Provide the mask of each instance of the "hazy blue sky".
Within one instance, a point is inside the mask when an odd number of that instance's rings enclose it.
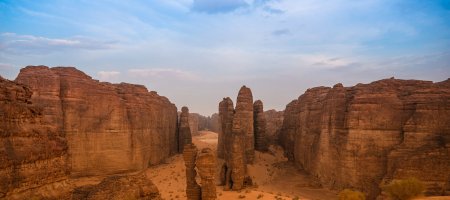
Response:
[[[308,88],[322,85],[331,86],[339,82],[349,86],[360,82],[365,83],[384,78],[421,79],[440,81],[450,78],[450,0],[328,0],[324,1],[310,0],[154,0],[142,1],[86,0],[74,1],[64,0],[44,1],[0,0],[0,75],[13,80],[21,68],[27,65],[74,66],[96,79],[113,82],[128,82],[146,85],[149,90],[155,90],[160,94],[166,96],[179,107],[186,105],[190,107],[190,111],[208,115],[217,111],[218,103],[224,96],[230,96],[234,101],[241,85],[246,85],[252,89],[254,98],[263,100],[266,109],[282,110],[291,100],[296,98]]]

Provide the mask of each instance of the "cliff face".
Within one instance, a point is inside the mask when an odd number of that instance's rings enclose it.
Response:
[[[1,138],[4,148],[0,150],[1,154],[0,175],[2,180],[9,179],[8,185],[17,188],[34,184],[40,185],[48,179],[53,182],[69,174],[74,177],[81,176],[112,174],[143,169],[150,165],[159,163],[168,156],[177,153],[177,109],[167,98],[158,95],[154,92],[148,92],[144,86],[127,84],[114,84],[99,82],[92,79],[84,73],[73,68],[60,67],[50,68],[43,66],[32,66],[22,69],[15,82],[2,80],[1,113]],[[26,170],[26,175],[21,176],[22,170]]]
[[[57,126],[43,123],[45,116],[43,111],[44,107],[35,105],[31,101],[32,91],[24,85],[20,84],[0,78],[0,183],[0,198],[6,196],[9,191],[14,191],[18,192],[46,184],[62,181],[66,179],[69,172],[67,164],[67,143],[62,132],[57,131]]]
[[[273,110],[268,110],[264,112],[264,114],[266,121],[266,133],[268,145],[272,145],[279,144],[278,140],[280,131],[283,124],[284,112],[282,111],[278,111],[271,109]]]
[[[332,88],[322,87],[310,89],[286,107],[280,142],[285,148],[286,153],[296,164],[317,177],[326,186],[337,188],[353,187],[364,191],[373,199],[380,193],[379,186],[381,182],[396,178],[415,177],[427,183],[429,194],[443,194],[450,191],[449,181],[450,163],[450,86],[450,80],[439,83],[424,81],[386,79],[368,84],[361,84],[351,87],[344,87],[339,83]]]

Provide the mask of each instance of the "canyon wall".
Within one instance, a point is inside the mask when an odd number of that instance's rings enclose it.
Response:
[[[177,153],[177,108],[167,98],[160,96],[155,92],[148,92],[144,86],[123,83],[117,84],[106,83],[95,80],[75,68],[69,67],[59,67],[49,68],[45,66],[30,66],[21,70],[15,82],[2,80],[1,94],[0,99],[2,109],[0,113],[1,139],[3,145],[0,151],[0,179],[9,181],[2,181],[0,194],[15,188],[30,188],[65,179],[69,176],[74,177],[96,175],[104,175],[144,169],[150,165],[157,164],[169,156]]]
[[[344,87],[340,84],[336,84],[333,88],[325,87],[320,87],[309,89],[296,100],[287,105],[284,114],[284,120],[279,139],[289,159],[293,160],[297,165],[318,178],[323,185],[336,189],[351,188],[362,190],[372,199],[380,194],[380,184],[396,179],[411,177],[416,177],[425,183],[427,187],[427,194],[442,195],[449,195],[450,189],[450,80],[437,83],[426,81],[387,79],[367,84],[361,84],[351,87]]]
[[[278,137],[279,139],[279,134],[283,125],[284,113],[283,111],[277,111],[273,109],[264,112],[264,114],[266,121],[266,134],[268,145],[277,145],[279,144]]]
[[[59,126],[49,123],[45,123],[44,107],[36,105],[32,101],[32,91],[24,85],[20,84],[0,78],[0,183],[0,199],[5,196],[10,192],[19,192],[47,184],[66,181],[70,171],[67,162],[68,155],[67,152],[68,146],[63,132],[59,131]]]

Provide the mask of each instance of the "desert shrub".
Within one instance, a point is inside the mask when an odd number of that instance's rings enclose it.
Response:
[[[398,180],[394,180],[390,183],[386,185],[382,186],[382,190],[388,194],[391,199],[396,200],[407,200],[412,199],[419,196],[423,193],[425,188],[424,184],[417,179],[415,178],[407,178],[409,179]]]
[[[349,189],[344,189],[346,190],[343,190],[339,193],[338,198],[340,200],[365,200],[365,196],[364,193],[358,191],[354,191]]]

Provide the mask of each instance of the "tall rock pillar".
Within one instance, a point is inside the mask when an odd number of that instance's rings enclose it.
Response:
[[[255,150],[262,151],[267,151],[268,149],[268,143],[266,133],[266,120],[263,108],[263,104],[261,100],[256,100],[253,105],[254,111],[254,128],[255,146]]]

